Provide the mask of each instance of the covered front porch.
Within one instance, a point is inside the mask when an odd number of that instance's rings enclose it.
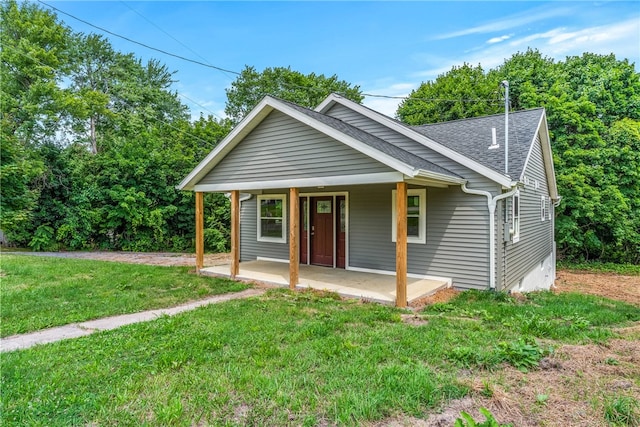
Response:
[[[395,275],[380,274],[309,265],[299,265],[299,276],[296,288],[308,288],[331,291],[343,296],[361,298],[367,300],[390,304],[396,304],[396,279]],[[239,272],[234,277],[238,279],[262,282],[283,286],[289,286],[290,274],[289,263],[260,260],[239,263]],[[409,304],[419,299],[432,294],[441,289],[451,286],[451,281],[446,279],[431,279],[407,277],[406,288],[406,297]],[[230,265],[219,265],[217,266],[201,268],[199,273],[230,277]]]

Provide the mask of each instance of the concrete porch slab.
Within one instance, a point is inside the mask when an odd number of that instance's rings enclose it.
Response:
[[[396,299],[396,285],[395,276],[325,267],[305,265],[301,264],[299,270],[299,283],[296,288],[310,288],[335,292],[342,296],[359,298],[389,304],[394,304]],[[242,280],[257,281],[283,286],[288,286],[289,276],[289,263],[257,260],[240,263],[240,271],[237,278]],[[407,295],[408,303],[432,294],[439,290],[450,286],[451,281],[407,277]],[[220,265],[201,269],[199,273],[203,274],[230,277],[230,265]]]

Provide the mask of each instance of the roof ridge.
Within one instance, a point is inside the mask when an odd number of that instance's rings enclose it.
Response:
[[[444,121],[440,122],[417,125],[410,125],[400,122],[402,124],[410,128],[417,128],[430,126],[434,126],[446,124],[452,124],[465,121],[470,121],[474,120],[487,119],[494,117],[504,117],[504,113],[495,113],[495,114],[470,117]],[[512,115],[525,113],[532,112],[538,110],[544,110],[544,107],[537,107],[533,108],[514,111],[510,111],[509,113],[510,117]]]
[[[334,124],[338,123],[346,128],[361,134],[365,134],[367,137],[379,142],[381,144],[390,148],[390,151],[395,151],[397,155],[391,154],[387,148],[387,154],[398,159],[399,160],[406,161],[396,156],[399,154],[418,161],[418,163],[426,164],[430,165],[432,169],[441,170],[453,177],[462,178],[459,174],[455,173],[444,167],[421,157],[394,144],[340,119],[300,105],[289,101],[283,100],[273,97],[297,110],[303,110],[302,112],[313,118],[314,115],[320,116],[326,121],[333,122]],[[341,130],[333,126],[333,127],[340,131]]]

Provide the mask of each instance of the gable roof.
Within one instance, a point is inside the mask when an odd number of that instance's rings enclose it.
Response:
[[[412,126],[413,129],[437,142],[454,150],[500,173],[505,173],[505,142],[504,135],[505,121],[504,114],[497,114],[493,115],[417,126]],[[532,136],[536,136],[541,117],[545,111],[541,108],[528,110],[509,113],[509,136],[508,143],[509,165],[508,176],[518,180],[522,175],[532,142]],[[499,148],[491,149],[487,148],[492,144],[492,128],[496,129],[496,140]]]
[[[410,126],[355,102],[336,94],[331,94],[316,108],[317,112],[324,113],[329,111],[336,103],[340,104],[401,134],[473,170],[506,188],[512,187],[522,180],[536,137],[540,137],[551,199],[557,200],[558,196],[545,112],[544,108],[509,113],[509,174],[504,173],[504,114],[480,117],[420,126]],[[500,148],[492,150],[487,149],[492,142],[491,127],[496,127],[496,137]]]
[[[400,148],[395,145],[362,130],[343,121],[327,115],[321,114],[313,110],[302,107],[284,100],[280,101],[301,112],[333,128],[338,131],[357,139],[374,149],[385,153],[400,161],[417,169],[431,172],[452,178],[463,179],[461,176],[421,157]]]
[[[550,195],[555,201],[558,197],[545,113],[542,108],[510,113],[509,118],[509,174],[504,172],[504,115],[500,114],[420,126],[409,126],[336,94],[331,94],[314,110],[267,95],[198,165],[176,188],[186,190],[193,190],[196,184],[204,177],[238,144],[272,112],[276,110],[393,169],[408,178],[422,178],[446,184],[461,184],[466,182],[465,178],[445,168],[346,122],[326,114],[332,106],[338,103],[488,178],[505,188],[511,188],[521,181],[534,144],[539,136],[543,154]],[[501,148],[493,149],[487,148],[492,144],[492,128],[496,129],[496,139]]]
[[[276,110],[329,136],[340,142],[409,177],[419,177],[437,180],[452,184],[459,184],[466,182],[464,178],[423,158],[417,156],[344,122],[309,109],[267,95],[191,172],[176,188],[183,190],[193,190],[195,185],[210,171],[238,144],[273,111]]]

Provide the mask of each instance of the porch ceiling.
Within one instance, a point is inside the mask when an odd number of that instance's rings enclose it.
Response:
[[[390,304],[396,303],[396,279],[394,275],[377,274],[325,267],[305,265],[301,264],[299,270],[299,282],[296,288],[308,288],[331,291],[347,297],[352,297]],[[288,286],[289,274],[289,264],[282,262],[260,261],[241,262],[239,274],[235,277],[238,279],[264,282],[281,286]],[[429,295],[450,285],[448,281],[413,278],[407,277],[407,297],[408,303]],[[224,276],[230,276],[230,268],[228,264],[200,269],[200,273],[205,274]]]

